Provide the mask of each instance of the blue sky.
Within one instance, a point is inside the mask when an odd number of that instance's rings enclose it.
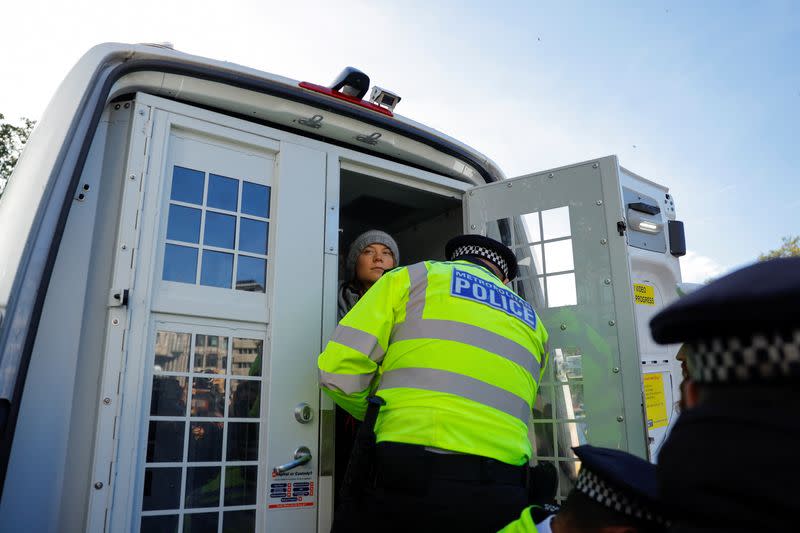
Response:
[[[397,112],[442,131],[484,152],[512,176],[616,153],[624,167],[672,188],[679,219],[685,220],[689,252],[682,262],[685,279],[701,281],[752,261],[762,252],[778,246],[783,235],[800,234],[800,15],[800,2],[437,2],[298,2],[294,4],[248,1],[173,3],[145,0],[132,4],[86,0],[68,4],[32,0],[4,7],[6,43],[19,43],[1,59],[4,83],[0,84],[0,112],[13,119],[23,115],[38,119],[61,78],[88,47],[100,42],[174,41],[177,49],[246,65],[294,78],[326,83],[346,64],[364,69],[377,84],[396,91],[403,97]]]

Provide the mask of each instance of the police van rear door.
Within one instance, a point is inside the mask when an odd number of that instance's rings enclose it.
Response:
[[[579,466],[570,448],[585,443],[621,449],[646,458],[646,438],[642,408],[641,379],[625,239],[617,226],[622,210],[616,179],[617,160],[614,156],[477,187],[464,194],[464,231],[487,235],[502,241],[514,250],[521,266],[519,277],[511,283],[513,290],[532,304],[549,332],[550,359],[539,387],[531,432],[535,460],[555,463],[559,473],[559,497],[563,498],[572,486]]]

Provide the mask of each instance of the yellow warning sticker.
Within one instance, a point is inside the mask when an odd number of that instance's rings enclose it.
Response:
[[[663,373],[648,373],[643,375],[645,403],[648,429],[653,429],[668,426],[667,404],[664,386],[664,377]]]
[[[633,286],[634,299],[636,304],[653,306],[656,304],[654,287],[650,285],[635,283]]]

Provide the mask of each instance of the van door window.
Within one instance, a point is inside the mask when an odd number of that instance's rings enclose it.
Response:
[[[255,292],[265,292],[268,245],[271,187],[243,179],[228,177],[175,165],[172,170],[172,175],[162,280]]]
[[[251,531],[255,528],[260,440],[262,386],[266,386],[262,376],[264,339],[234,335],[233,330],[224,334],[205,334],[201,328],[191,331],[179,331],[167,324],[160,324],[156,332],[152,361],[152,374],[141,514],[141,531],[160,531],[162,527],[176,528],[182,516],[185,531],[208,527],[215,530],[220,522],[225,531]]]

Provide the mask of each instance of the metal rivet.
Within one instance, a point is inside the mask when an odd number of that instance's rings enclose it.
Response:
[[[617,416],[617,420],[618,422],[622,422],[624,421],[624,417],[620,415],[621,416]]]
[[[605,239],[601,239],[600,243],[603,245],[607,244],[607,239],[603,238]]]
[[[567,329],[567,325],[562,323],[560,326],[560,328],[563,332],[564,331]]]
[[[78,195],[78,199],[81,200],[83,200],[85,197],[86,196],[82,193]]]
[[[121,104],[116,104],[114,107],[115,110],[119,110],[121,106],[119,105]]]
[[[615,324],[616,324],[614,320],[609,320],[608,324],[610,325],[608,326],[615,326]]]
[[[607,278],[607,279],[604,280],[604,284],[609,285],[611,284],[611,280]]]
[[[129,177],[130,180],[135,180],[136,177],[135,174],[130,174]]]
[[[121,244],[121,249],[124,250],[128,249],[127,248],[127,247],[124,243],[122,246]]]
[[[549,173],[548,176],[548,178],[554,178],[554,173]]]
[[[597,206],[601,206],[603,204],[602,200],[598,200],[595,202]]]
[[[99,481],[94,483],[94,487],[97,491],[98,490],[102,489],[104,485],[102,482]]]
[[[619,373],[620,370],[619,367],[613,367],[612,372],[615,373]]]
[[[107,405],[111,404],[111,398],[107,397],[106,396],[103,400],[103,402],[106,406]]]
[[[472,230],[478,229],[476,228],[478,227],[474,224],[473,224],[470,226]]]
[[[145,115],[145,111],[146,110],[142,109],[140,110],[139,111],[139,115],[143,116]]]
[[[598,163],[593,163],[592,168],[596,168],[594,169],[598,168],[599,164],[598,166]]]
[[[334,247],[332,245],[330,248],[329,246],[329,251],[334,251]]]
[[[115,317],[112,321],[113,326],[114,325],[118,325],[119,324],[119,320],[116,318]]]
[[[125,103],[124,106],[125,109],[128,109],[130,107],[130,103]]]
[[[508,183],[507,186],[507,188],[511,188],[512,187],[512,183]]]
[[[469,195],[472,196],[474,196],[474,191],[469,191]]]

